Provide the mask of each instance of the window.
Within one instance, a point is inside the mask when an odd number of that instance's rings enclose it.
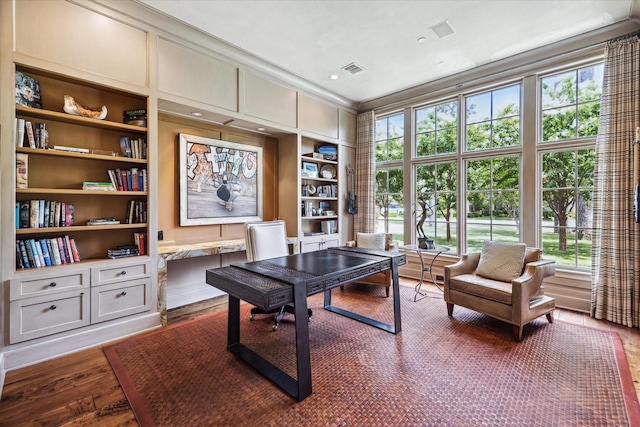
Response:
[[[467,174],[467,208],[466,217],[467,243],[466,248],[467,252],[476,252],[482,249],[483,240],[487,239],[505,242],[519,242],[519,187],[520,163],[518,155],[505,157],[468,161],[466,170]]]
[[[456,226],[457,206],[457,162],[452,162],[429,165],[421,165],[416,168],[417,185],[416,208],[416,225],[421,228],[420,233],[424,233],[425,237],[434,240],[435,244],[450,247],[454,250],[457,246],[457,230]],[[420,225],[420,220],[424,210],[426,220]],[[420,205],[424,204],[424,208]]]
[[[458,101],[450,101],[450,102],[418,109],[415,111],[416,147],[416,157],[422,157],[448,153],[456,153],[458,140],[457,129]]]
[[[391,169],[376,170],[376,211],[375,215],[376,221],[376,232],[392,233],[394,240],[404,241],[404,233],[403,225],[405,216],[404,211],[403,188],[403,178],[404,176],[402,168],[389,168]]]
[[[599,63],[544,76],[540,80],[541,116],[540,145],[542,194],[541,227],[542,245],[546,258],[554,259],[558,265],[579,268],[591,268],[592,207],[593,181],[595,165],[595,139],[598,129],[604,65]]]
[[[375,122],[376,172],[375,176],[376,182],[375,193],[376,213],[376,232],[392,233],[394,240],[404,241],[404,204],[403,191],[404,185],[403,181],[404,177],[402,163],[404,156],[404,113],[377,118]]]
[[[404,156],[403,154],[404,148],[404,114],[400,114],[382,118],[376,120],[375,127],[376,141],[375,150],[376,162],[382,162],[392,160],[402,160]]]
[[[520,145],[520,84],[466,97],[466,143],[467,151],[472,151]]]
[[[596,136],[598,128],[604,64],[598,64],[545,77],[541,79],[542,101],[542,141],[554,141],[591,136]]]

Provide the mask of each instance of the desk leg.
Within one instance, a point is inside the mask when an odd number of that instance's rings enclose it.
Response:
[[[310,356],[309,324],[307,306],[307,295],[306,286],[295,285],[294,288],[294,305],[296,333],[297,379],[298,392],[296,397],[298,401],[302,401],[312,393],[311,361]]]
[[[229,294],[228,305],[228,339],[227,348],[230,348],[240,343],[240,308],[239,299],[230,295]]]
[[[401,332],[401,315],[400,300],[399,281],[399,277],[397,260],[394,258],[392,261],[392,266],[391,270],[392,278],[393,291],[394,307],[394,333],[398,333]]]

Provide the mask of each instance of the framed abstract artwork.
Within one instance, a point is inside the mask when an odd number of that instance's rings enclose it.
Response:
[[[263,153],[261,147],[236,143],[180,133],[179,137],[180,187],[180,226],[239,223],[261,220],[263,215]]]

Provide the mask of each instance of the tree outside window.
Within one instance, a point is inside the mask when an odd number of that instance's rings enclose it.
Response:
[[[467,162],[467,210],[466,214],[467,234],[466,251],[471,252],[481,251],[484,239],[506,242],[519,242],[519,187],[520,165],[519,157],[515,156],[477,160],[471,160]]]
[[[520,144],[520,96],[521,88],[519,84],[471,96],[466,97],[466,143],[467,151],[474,151],[505,147],[516,146]]]
[[[426,237],[434,240],[435,244],[455,248],[457,247],[457,230],[456,226],[457,208],[457,166],[456,162],[428,165],[421,165],[416,167],[417,187],[416,201],[413,218],[416,222],[423,212],[418,199],[422,198],[427,208],[427,217],[422,227]]]
[[[415,110],[416,146],[416,157],[423,157],[456,152],[458,139],[457,130],[458,104],[457,100],[444,103]]]
[[[599,120],[600,102],[602,90],[603,64],[598,64],[553,75],[541,79],[542,99],[542,141],[554,141],[593,136],[597,134]]]
[[[553,152],[542,155],[543,176],[542,181],[543,185],[542,196],[543,200],[542,215],[542,245],[546,258],[554,259],[560,264],[578,267],[589,267],[591,263],[592,207],[593,182],[595,161],[595,149],[585,149]]]
[[[394,240],[404,241],[404,230],[403,226],[405,215],[404,209],[403,188],[403,178],[404,176],[402,168],[391,168],[389,169],[380,169],[376,170],[376,232],[392,233]]]
[[[381,162],[393,160],[402,160],[404,148],[404,114],[390,116],[377,119],[375,123],[375,131],[376,137],[375,150],[376,162]]]

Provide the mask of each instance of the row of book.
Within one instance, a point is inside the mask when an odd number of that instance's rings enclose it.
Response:
[[[48,131],[45,123],[39,122],[34,123],[30,121],[16,117],[14,122],[15,124],[15,145],[18,147],[26,147],[44,149],[48,148],[48,139],[49,141]]]
[[[36,228],[59,227],[68,227],[74,225],[74,218],[75,206],[69,203],[38,199],[32,200],[22,200],[16,202],[16,228]]]
[[[147,159],[147,143],[145,138],[131,138],[124,136],[120,138],[120,144],[121,152],[123,157],[138,159]]]
[[[132,200],[128,202],[127,207],[125,223],[129,224],[140,223],[147,223],[147,202],[145,201]]]
[[[33,239],[16,240],[16,267],[20,269],[29,268],[34,268],[76,263],[80,261],[80,255],[75,240],[66,235],[53,238]]]
[[[118,169],[108,170],[108,175],[112,184],[117,191],[147,191],[148,189],[147,169],[130,168],[132,169]]]

